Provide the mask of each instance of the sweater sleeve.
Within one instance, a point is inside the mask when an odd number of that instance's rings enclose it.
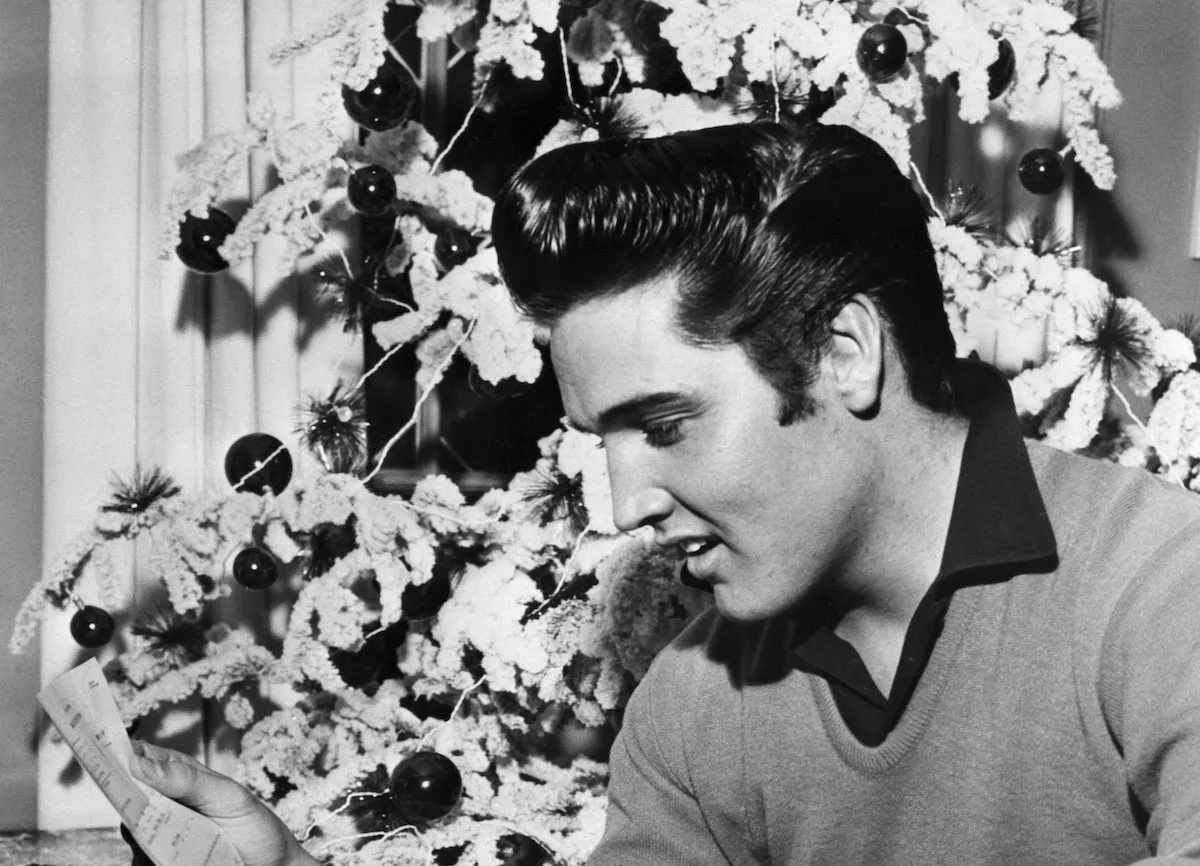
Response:
[[[1132,807],[1139,821],[1144,821],[1144,834],[1151,857],[1138,863],[1200,863],[1200,525],[1193,523],[1174,536],[1133,576],[1109,624],[1101,649],[1099,689],[1102,707],[1125,766]]]

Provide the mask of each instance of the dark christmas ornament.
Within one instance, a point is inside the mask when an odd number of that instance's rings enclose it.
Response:
[[[220,246],[234,230],[236,223],[230,215],[215,207],[209,207],[207,217],[200,217],[189,212],[179,224],[179,242],[176,247],[176,255],[190,270],[211,275],[224,270],[230,265],[218,252]]]
[[[463,785],[460,771],[451,759],[435,751],[427,750],[418,752],[402,760],[391,774],[390,785],[393,812],[398,820],[418,828],[443,818],[455,809],[462,795]]]
[[[102,506],[102,510],[108,512],[143,513],[158,501],[167,499],[179,493],[180,489],[171,477],[156,467],[144,473],[141,467],[137,466],[131,479],[126,482],[118,478],[114,482],[109,502]]]
[[[440,268],[444,271],[448,271],[469,259],[476,249],[477,241],[467,230],[457,226],[450,226],[438,232],[434,246],[435,258]]]
[[[898,28],[889,24],[874,24],[865,31],[859,41],[856,53],[858,65],[872,82],[881,83],[891,80],[898,75],[906,63],[908,51],[906,39]]]
[[[348,115],[358,124],[373,131],[384,131],[399,125],[412,114],[419,98],[419,88],[408,72],[396,63],[388,61],[381,65],[374,76],[362,90],[356,90],[344,85],[342,89],[343,105]]]
[[[299,409],[297,433],[306,446],[320,461],[327,471],[337,473],[353,473],[362,467],[367,457],[367,423],[363,391],[346,388],[339,381],[327,397],[310,396]]]
[[[501,837],[497,842],[497,856],[503,866],[550,866],[554,862],[552,856],[534,839],[523,834],[513,833]]]
[[[357,212],[366,216],[382,216],[390,211],[396,195],[397,187],[393,175],[381,166],[372,164],[358,169],[351,174],[347,187],[347,196],[350,204]]]
[[[1038,148],[1025,153],[1018,166],[1018,178],[1022,186],[1030,192],[1039,195],[1046,195],[1054,192],[1062,186],[1065,178],[1065,166],[1063,158],[1057,151],[1047,148]]]
[[[236,487],[240,484],[240,489],[259,494],[264,493],[269,487],[276,496],[286,488],[292,477],[293,463],[290,454],[279,439],[266,433],[252,433],[237,439],[229,449],[225,458],[225,473],[229,482]]]
[[[264,549],[257,547],[249,547],[242,550],[236,555],[232,567],[234,578],[244,587],[254,590],[263,590],[272,585],[278,577],[278,565],[273,557]]]
[[[73,616],[70,623],[70,629],[73,639],[81,646],[92,649],[105,645],[112,638],[115,628],[113,619],[109,613],[102,609],[91,605],[86,605],[77,611]]]
[[[989,99],[996,99],[1007,89],[1012,82],[1015,71],[1015,53],[1011,44],[1007,39],[1001,38],[998,42],[999,57],[987,67]]]

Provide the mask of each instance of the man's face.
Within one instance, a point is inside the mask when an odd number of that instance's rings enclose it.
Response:
[[[863,467],[853,459],[854,450],[823,370],[812,390],[818,412],[786,427],[779,426],[777,394],[738,346],[696,347],[683,340],[674,325],[674,280],[663,280],[581,305],[564,315],[551,331],[551,354],[570,423],[600,435],[606,448],[616,525],[626,531],[653,525],[659,543],[680,546],[688,555],[689,571],[713,584],[717,606],[728,619],[758,621],[790,610],[827,577],[836,577],[852,547],[864,497]]]

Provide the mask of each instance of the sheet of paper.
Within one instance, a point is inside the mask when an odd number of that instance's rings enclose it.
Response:
[[[56,678],[39,693],[38,700],[80,763],[88,772],[114,807],[144,852],[159,866],[242,866],[240,855],[217,825],[207,818],[167,798],[133,778],[129,771],[132,748],[110,689],[98,663],[90,660]]]

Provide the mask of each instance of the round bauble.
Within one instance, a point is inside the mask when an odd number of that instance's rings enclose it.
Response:
[[[237,582],[248,589],[263,590],[272,585],[278,577],[278,564],[269,552],[259,547],[249,547],[240,551],[233,560],[232,573]]]
[[[477,244],[476,240],[467,230],[457,226],[452,226],[438,232],[434,246],[435,257],[438,264],[443,270],[447,271],[466,261],[473,255]]]
[[[179,242],[175,249],[178,258],[191,270],[207,274],[217,273],[228,268],[229,264],[219,253],[220,247],[237,226],[230,214],[211,206],[206,217],[200,217],[189,212],[179,224]]]
[[[347,187],[347,195],[349,203],[359,213],[366,216],[380,216],[390,211],[396,195],[397,188],[394,176],[380,165],[368,165],[354,171],[350,176]]]
[[[293,463],[290,454],[279,439],[266,433],[251,433],[236,440],[226,454],[224,467],[227,480],[235,486],[244,479],[240,489],[262,495],[269,487],[277,496],[286,488],[292,477]]]
[[[462,795],[463,785],[460,771],[451,759],[435,751],[428,750],[417,752],[402,760],[391,774],[390,786],[394,816],[405,824],[420,827],[445,817],[456,807]]]
[[[989,99],[997,99],[1012,83],[1015,71],[1015,54],[1012,44],[1006,39],[1001,38],[998,42],[999,57],[987,68]]]
[[[1047,148],[1037,148],[1026,153],[1018,164],[1018,178],[1022,186],[1030,192],[1039,195],[1046,195],[1054,192],[1062,186],[1065,178],[1065,164],[1063,158],[1057,151]]]
[[[79,609],[73,616],[70,623],[70,631],[73,638],[80,646],[91,649],[97,648],[107,644],[114,634],[115,628],[113,619],[108,612],[95,606],[88,605]]]
[[[537,841],[530,837],[519,833],[511,833],[500,838],[497,843],[497,855],[500,859],[502,866],[551,866],[554,862],[553,858]]]
[[[888,24],[875,24],[868,28],[860,38],[856,52],[857,64],[872,82],[881,83],[888,81],[896,77],[904,67],[907,60],[907,42],[902,32],[895,26]]]
[[[344,85],[342,89],[343,105],[347,113],[356,123],[373,131],[383,131],[399,125],[413,113],[419,99],[420,93],[416,83],[405,69],[392,62],[385,62],[362,90],[356,90]]]

